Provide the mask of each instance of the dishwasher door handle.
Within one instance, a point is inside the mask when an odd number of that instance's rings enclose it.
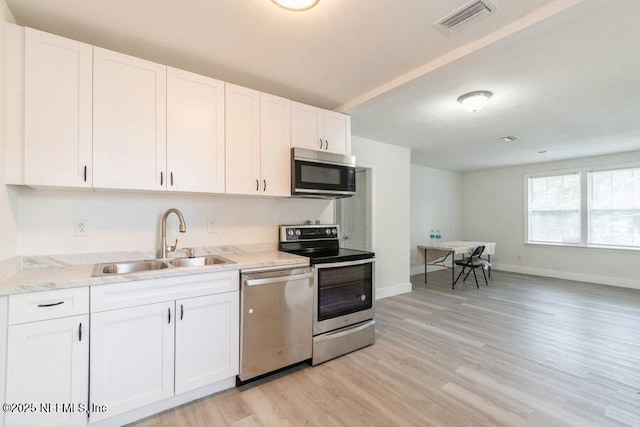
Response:
[[[313,272],[301,274],[286,276],[280,276],[267,278],[251,279],[244,279],[244,284],[247,286],[253,286],[262,285],[292,281],[297,280],[301,280],[308,279],[313,277]]]

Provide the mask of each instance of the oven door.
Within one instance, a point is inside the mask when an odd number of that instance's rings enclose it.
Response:
[[[314,265],[315,286],[314,299],[314,335],[320,334],[331,331],[350,325],[374,318],[374,273],[375,257],[364,260],[321,264]]]

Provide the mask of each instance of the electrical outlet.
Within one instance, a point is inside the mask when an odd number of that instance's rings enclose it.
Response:
[[[217,232],[215,226],[215,222],[214,220],[210,220],[207,224],[207,230],[209,234],[216,234]]]
[[[79,219],[75,221],[75,236],[78,237],[85,237],[89,235],[89,223],[87,219]]]

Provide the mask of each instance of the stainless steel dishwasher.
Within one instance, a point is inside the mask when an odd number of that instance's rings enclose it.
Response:
[[[286,269],[251,271],[242,271],[241,308],[240,367],[239,381],[245,381],[311,358],[313,338],[312,326],[313,314],[313,271],[311,267]]]

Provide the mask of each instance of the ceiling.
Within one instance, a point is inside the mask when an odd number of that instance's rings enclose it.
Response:
[[[465,171],[637,150],[640,146],[640,60],[634,40],[640,40],[640,27],[635,18],[640,15],[640,2],[633,0],[494,0],[501,9],[448,38],[430,25],[469,0],[321,0],[313,10],[293,13],[276,7],[270,0],[6,0],[17,23],[322,107],[350,113],[354,135],[412,148],[412,162],[442,169]],[[457,96],[473,90],[490,90],[495,94],[484,110],[469,114],[456,103]],[[515,135],[519,140],[504,144],[499,137]]]

